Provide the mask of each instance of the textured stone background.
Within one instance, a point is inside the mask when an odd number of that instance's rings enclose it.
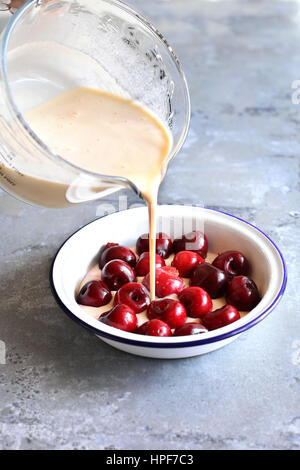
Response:
[[[225,348],[204,356],[184,360],[162,361],[139,358],[114,350],[71,321],[59,310],[50,292],[48,278],[50,263],[59,245],[75,230],[95,217],[97,204],[58,211],[33,208],[11,198],[4,193],[0,194],[1,231],[0,338],[6,345],[6,364],[0,364],[0,449],[300,449],[300,313],[299,309],[300,187],[300,107],[291,102],[291,82],[300,78],[300,3],[296,1],[271,1],[131,0],[130,4],[149,17],[166,36],[181,60],[189,83],[192,102],[192,118],[189,136],[183,149],[171,165],[160,192],[159,202],[200,203],[233,213],[257,224],[278,243],[286,259],[290,279],[284,299],[269,317]],[[136,197],[128,192],[129,201],[137,203]]]

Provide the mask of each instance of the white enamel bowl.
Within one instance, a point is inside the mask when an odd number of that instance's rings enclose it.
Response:
[[[184,233],[192,230],[195,226],[204,230],[209,242],[209,252],[216,253],[231,249],[240,250],[249,260],[252,267],[251,276],[257,284],[262,295],[262,300],[252,311],[237,321],[220,329],[197,335],[164,338],[140,335],[125,332],[106,325],[95,319],[82,310],[75,300],[74,294],[77,287],[89,268],[102,245],[108,242],[116,242],[129,247],[134,245],[139,235],[148,231],[148,215],[146,207],[136,208],[111,214],[91,222],[69,237],[59,250],[53,262],[50,277],[52,289],[55,297],[62,309],[74,320],[97,335],[101,340],[118,349],[141,356],[165,359],[190,357],[207,353],[227,345],[241,334],[265,318],[279,302],[285,290],[287,275],[285,264],[279,249],[264,233],[252,225],[236,217],[215,210],[183,205],[159,205],[159,217],[162,223],[161,230],[170,234],[184,223]]]

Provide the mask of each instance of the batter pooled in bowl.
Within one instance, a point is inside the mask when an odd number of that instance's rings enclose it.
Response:
[[[250,270],[249,262],[241,252],[232,250],[217,254],[209,253],[207,239],[202,232],[194,231],[179,239],[172,240],[168,235],[160,233],[156,240],[156,271],[155,298],[150,301],[149,290],[149,241],[144,234],[138,238],[135,247],[130,248],[111,241],[101,247],[97,260],[80,283],[75,294],[77,301],[86,312],[102,322],[119,329],[144,335],[161,336],[182,336],[201,333],[220,328],[236,321],[253,309],[260,300],[260,295],[254,281],[247,276]],[[191,234],[194,239],[194,251],[187,250],[187,241]]]

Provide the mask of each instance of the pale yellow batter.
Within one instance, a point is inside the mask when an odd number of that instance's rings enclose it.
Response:
[[[155,248],[157,195],[159,186],[165,172],[167,158],[171,144],[170,136],[162,124],[152,115],[140,106],[129,100],[107,93],[87,88],[78,88],[63,94],[51,101],[27,113],[25,117],[30,126],[39,137],[52,151],[71,163],[81,168],[97,174],[125,177],[133,182],[142,194],[148,205],[149,211],[151,298],[155,296],[154,288],[155,284]]]

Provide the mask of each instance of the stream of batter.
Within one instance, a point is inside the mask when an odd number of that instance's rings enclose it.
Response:
[[[124,177],[133,182],[141,193],[148,206],[149,216],[149,228],[150,270],[151,288],[150,293],[151,299],[155,299],[155,263],[157,204],[158,188],[165,173],[171,142],[170,135],[162,123],[145,109],[132,101],[104,92],[87,88],[79,88],[65,93],[27,113],[25,117],[29,124],[42,141],[54,152],[73,164],[81,168],[98,174]]]

